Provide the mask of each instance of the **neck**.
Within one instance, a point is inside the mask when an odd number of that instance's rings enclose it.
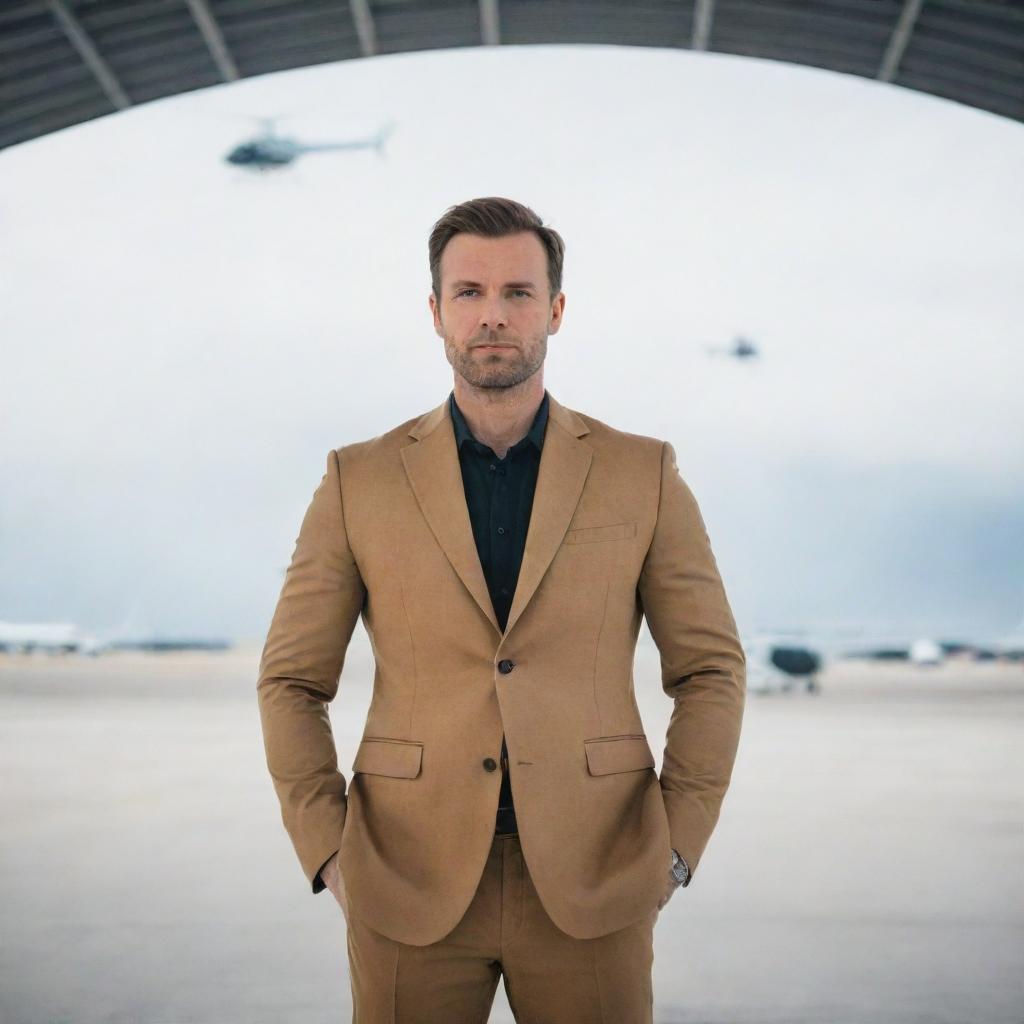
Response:
[[[478,388],[456,375],[454,383],[454,397],[474,437],[491,448],[499,458],[503,458],[509,449],[526,435],[544,397],[543,376],[538,372],[522,383],[510,388]]]

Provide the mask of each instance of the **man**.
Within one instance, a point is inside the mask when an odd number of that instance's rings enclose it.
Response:
[[[486,1021],[499,976],[518,1020],[557,1024],[651,1024],[654,922],[676,886],[688,884],[716,823],[736,755],[745,697],[745,657],[697,503],[679,474],[672,444],[619,430],[560,404],[542,385],[548,336],[561,326],[563,241],[532,210],[508,199],[486,198],[449,208],[430,237],[432,321],[454,371],[454,390],[439,406],[374,438],[335,449],[303,521],[263,652],[257,688],[268,764],[291,840],[314,892],[330,889],[346,916],[355,1021],[437,1024]],[[373,698],[348,785],[339,769],[326,706],[334,698],[352,630],[362,615],[376,661]],[[659,779],[633,694],[632,667],[642,615],[660,651],[663,690],[674,702]]]

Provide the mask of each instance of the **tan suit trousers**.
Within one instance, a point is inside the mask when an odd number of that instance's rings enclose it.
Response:
[[[390,940],[350,914],[347,939],[353,1002],[353,1024],[486,1024],[499,980],[503,976],[508,1001],[518,1024],[653,1024],[653,933],[657,909],[635,924],[597,938],[577,939],[559,930],[546,914],[532,882],[517,834],[495,837],[480,881],[468,910],[453,930],[439,941],[422,947]]]

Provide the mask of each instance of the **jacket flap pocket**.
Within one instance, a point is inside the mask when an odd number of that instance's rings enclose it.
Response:
[[[584,741],[588,768],[591,775],[602,775],[654,767],[655,762],[645,734],[595,738]]]
[[[361,741],[353,764],[353,774],[358,772],[400,778],[415,778],[420,774],[423,744],[418,742],[388,739],[370,738]]]
[[[571,544],[622,539],[636,536],[637,521],[630,521],[621,523],[579,528],[570,530],[565,534],[564,543]]]

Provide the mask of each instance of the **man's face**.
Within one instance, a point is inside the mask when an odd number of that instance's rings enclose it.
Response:
[[[471,385],[482,388],[510,388],[528,379],[541,367],[546,355],[548,335],[558,332],[566,296],[561,292],[552,299],[549,290],[546,250],[534,232],[526,231],[499,238],[490,238],[464,233],[455,234],[445,247],[440,262],[440,302],[431,291],[429,302],[436,333],[444,340],[446,357],[456,372]]]

